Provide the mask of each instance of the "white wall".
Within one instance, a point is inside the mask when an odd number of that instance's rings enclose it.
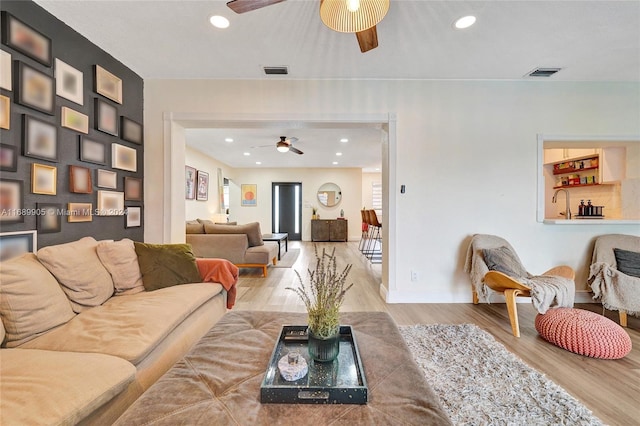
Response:
[[[170,220],[182,222],[184,218],[163,197],[163,185],[175,185],[164,179],[164,150],[180,153],[180,146],[166,147],[165,136],[177,130],[162,119],[164,112],[200,113],[309,114],[380,114],[392,112],[397,113],[397,127],[396,202],[392,207],[398,216],[391,237],[395,240],[397,263],[388,284],[388,300],[414,302],[467,302],[471,300],[469,280],[463,270],[464,256],[471,234],[488,233],[501,235],[512,243],[530,272],[541,272],[557,264],[566,264],[576,268],[578,287],[584,287],[594,236],[607,233],[640,234],[640,226],[599,224],[576,226],[549,225],[536,222],[537,134],[572,135],[640,135],[640,86],[636,83],[617,83],[506,81],[316,81],[254,80],[250,81],[192,80],[146,80],[145,85],[145,240],[156,241],[163,238],[165,209],[172,212]],[[420,281],[410,282],[410,270],[419,271]],[[399,194],[400,184],[406,185],[406,194]]]
[[[186,165],[209,173],[209,192],[207,201],[189,200],[185,200],[185,216],[187,220],[193,220],[199,218],[213,220],[213,214],[221,213],[219,198],[220,194],[218,186],[217,169],[219,168],[224,171],[228,169],[226,165],[206,155],[199,151],[186,146],[185,157]]]

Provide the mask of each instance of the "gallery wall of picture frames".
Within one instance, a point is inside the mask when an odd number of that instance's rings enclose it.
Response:
[[[98,240],[127,238],[143,242],[144,184],[144,169],[143,81],[141,77],[32,1],[1,1],[0,91],[0,234],[37,231],[37,248],[73,241],[84,236],[92,236]]]

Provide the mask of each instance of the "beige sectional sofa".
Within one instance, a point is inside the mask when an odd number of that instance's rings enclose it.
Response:
[[[38,252],[3,262],[0,272],[0,339],[0,425],[31,425],[112,424],[126,408],[191,348],[226,312],[226,293],[219,283],[192,283],[168,286],[154,291],[146,291],[136,256],[133,242],[126,240],[115,242],[100,242],[88,237],[72,243],[43,248]]]
[[[192,246],[194,255],[201,258],[220,258],[228,260],[240,268],[261,268],[265,278],[267,274],[268,265],[275,265],[277,262],[278,246],[276,242],[263,242],[259,223],[255,222],[243,225],[225,224],[216,224],[208,220],[197,219],[186,223],[186,242]]]

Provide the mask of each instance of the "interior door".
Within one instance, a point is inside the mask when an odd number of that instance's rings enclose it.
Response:
[[[288,233],[288,240],[301,240],[301,226],[302,204],[301,198],[302,191],[300,182],[280,182],[276,183],[272,183],[272,232],[277,233]]]

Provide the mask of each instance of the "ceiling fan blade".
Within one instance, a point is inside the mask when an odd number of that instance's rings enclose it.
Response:
[[[287,138],[286,141],[287,142],[291,144],[298,142],[299,139],[296,137],[289,137],[291,138]]]
[[[360,47],[361,52],[364,53],[377,47],[378,47],[378,41],[376,25],[366,30],[355,33]]]
[[[227,1],[227,6],[235,12],[239,14],[255,10],[278,3],[285,0],[233,0],[228,2]]]
[[[303,152],[292,146],[290,146],[289,149],[290,152],[293,152],[297,154],[304,154]]]

